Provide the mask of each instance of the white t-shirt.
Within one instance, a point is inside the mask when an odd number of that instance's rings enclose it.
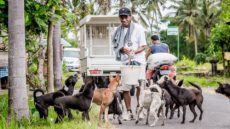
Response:
[[[144,31],[143,27],[135,23],[134,24],[134,29],[131,36],[131,42],[133,43],[129,44],[125,43],[125,46],[124,47],[134,50],[135,50],[139,47],[141,46],[145,46],[146,44],[145,34]],[[145,51],[143,51],[139,53],[134,55],[134,58],[131,60],[137,61],[142,64],[146,64],[145,53]],[[128,55],[126,54],[122,54],[121,57],[121,61],[124,65],[125,64],[129,62]],[[126,34],[128,29],[129,28],[125,28],[124,30],[124,34]]]

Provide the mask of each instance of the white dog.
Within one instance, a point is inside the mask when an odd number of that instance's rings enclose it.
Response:
[[[139,121],[139,116],[143,109],[143,108],[147,110],[147,115],[146,124],[148,124],[149,113],[151,116],[152,114],[154,118],[154,122],[149,126],[155,126],[157,121],[158,121],[158,117],[157,114],[161,106],[163,108],[162,111],[163,118],[163,122],[162,125],[164,125],[165,113],[164,114],[165,108],[165,102],[162,97],[163,96],[163,92],[159,85],[155,84],[151,81],[151,85],[147,88],[146,88],[142,91],[143,95],[143,100],[142,98],[141,106],[138,111],[136,123],[136,125]]]

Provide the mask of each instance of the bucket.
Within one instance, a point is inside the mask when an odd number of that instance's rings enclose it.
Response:
[[[141,65],[140,68],[141,66],[140,76],[139,74],[139,79],[144,80],[146,79],[146,65]]]
[[[126,65],[128,66],[121,66],[121,78],[122,84],[129,85],[137,85],[139,84],[138,81],[140,78],[141,71],[142,67],[140,66]]]

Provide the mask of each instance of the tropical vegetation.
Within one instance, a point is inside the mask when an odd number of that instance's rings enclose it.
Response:
[[[146,38],[150,46],[150,36],[153,34],[159,34],[162,42],[166,42],[170,48],[170,52],[177,55],[177,43],[179,39],[180,59],[176,66],[195,72],[194,68],[200,65],[209,63],[209,61],[214,59],[224,66],[221,68],[224,73],[230,73],[230,63],[226,63],[224,56],[225,52],[230,52],[230,0],[144,0],[53,0],[0,0],[0,44],[7,48],[9,55],[9,91],[8,96],[1,97],[0,112],[0,128],[20,128],[32,126],[39,126],[43,124],[49,127],[53,126],[53,115],[51,117],[47,123],[38,119],[37,113],[34,109],[31,98],[27,94],[27,83],[30,89],[39,88],[45,89],[49,93],[61,87],[66,74],[65,66],[62,65],[61,48],[61,38],[71,42],[72,46],[78,46],[79,39],[78,38],[80,20],[89,15],[116,15],[119,8],[125,6],[131,8],[133,15],[133,20],[142,24],[146,31]],[[179,29],[179,36],[169,36],[166,29],[162,29],[161,25],[165,25],[170,26],[177,26]],[[214,86],[214,81],[211,85],[203,77],[200,81],[200,84]],[[211,78],[210,80],[223,81],[223,75]],[[28,124],[21,124],[16,121],[30,120]],[[89,127],[84,122],[79,128]],[[79,120],[78,116],[76,121],[70,122],[70,126]],[[73,32],[74,38],[67,36]],[[187,80],[195,78],[189,76]],[[95,123],[91,123],[93,129]],[[54,114],[53,109],[50,114]],[[93,112],[91,116],[96,116]],[[40,124],[36,125],[37,121]]]

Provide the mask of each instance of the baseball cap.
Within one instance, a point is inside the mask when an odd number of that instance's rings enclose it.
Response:
[[[124,7],[120,9],[119,12],[119,16],[126,15],[127,16],[131,16],[131,12],[129,8]]]

